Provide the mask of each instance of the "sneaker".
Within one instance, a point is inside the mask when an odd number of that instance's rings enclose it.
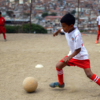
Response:
[[[5,38],[4,41],[7,41]]]
[[[98,42],[98,40],[96,40],[95,44],[99,43]]]
[[[66,85],[63,83],[63,85],[61,85],[57,82],[53,82],[55,83],[51,83],[49,86],[53,88],[58,87],[62,88]]]

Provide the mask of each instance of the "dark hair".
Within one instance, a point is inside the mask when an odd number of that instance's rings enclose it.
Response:
[[[66,23],[68,25],[74,24],[73,25],[75,24],[75,18],[72,14],[68,13],[66,14],[61,18],[60,22],[62,23]]]
[[[2,14],[0,11],[0,16]]]

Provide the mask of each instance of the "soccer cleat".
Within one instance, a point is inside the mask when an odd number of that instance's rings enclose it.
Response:
[[[95,44],[99,43],[98,42],[98,40],[96,40]]]
[[[61,86],[58,82],[53,82],[55,83],[51,83],[49,86],[53,88],[58,87],[63,88],[65,86],[64,82]]]

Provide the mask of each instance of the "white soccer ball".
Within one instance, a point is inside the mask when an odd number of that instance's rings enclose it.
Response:
[[[34,92],[37,88],[38,84],[35,78],[31,77],[28,77],[24,79],[23,84],[23,88],[28,92]]]

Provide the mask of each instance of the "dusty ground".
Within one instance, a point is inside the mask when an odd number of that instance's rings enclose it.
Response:
[[[58,35],[57,37],[53,37],[52,34],[45,35],[35,34],[7,34],[7,42],[4,42],[2,34],[0,36],[0,100],[100,100],[100,88],[98,85],[87,78],[83,70],[83,69],[76,67],[67,67],[67,65],[64,69],[64,74],[65,88],[63,89],[58,89],[60,88],[53,89],[49,87],[49,83],[56,81],[57,81],[57,77],[55,67],[56,63],[62,58],[66,55],[68,54],[69,49],[65,38],[64,35]],[[97,45],[94,43],[96,39],[96,35],[82,35],[85,47],[87,48],[89,55],[89,56],[91,63],[91,68],[93,72],[99,76],[100,76],[100,44]],[[24,79],[29,76],[34,77],[37,79],[38,83],[38,87],[35,93],[27,93],[23,88],[22,84]],[[35,66],[38,64],[42,64],[44,67],[40,69],[36,69]]]

